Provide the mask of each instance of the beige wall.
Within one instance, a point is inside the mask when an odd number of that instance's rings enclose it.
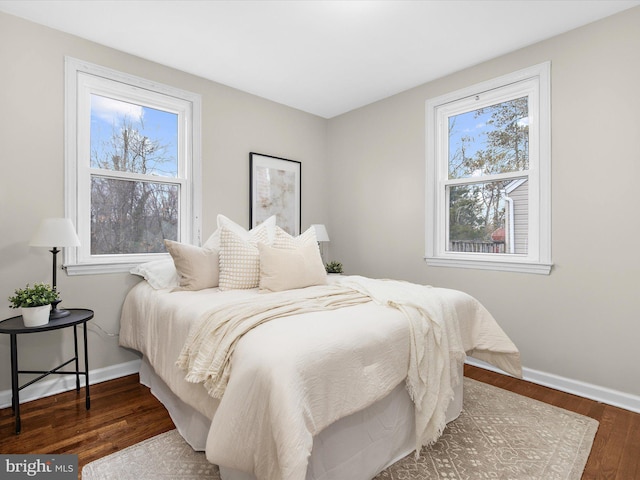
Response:
[[[197,93],[202,95],[203,229],[205,239],[214,230],[216,215],[222,213],[248,227],[249,219],[249,152],[253,151],[302,161],[302,227],[328,222],[328,205],[325,200],[326,120],[190,75],[4,14],[0,13],[0,158],[2,165],[0,188],[0,319],[18,314],[9,308],[7,298],[15,288],[30,282],[51,281],[51,255],[47,250],[27,247],[29,241],[42,218],[64,215],[63,169],[64,153],[63,66],[66,55]],[[95,310],[94,324],[89,333],[91,369],[104,368],[137,358],[134,354],[117,347],[118,338],[99,332],[98,325],[108,333],[117,333],[121,306],[125,295],[138,278],[127,274],[95,275],[69,277],[61,271],[58,276],[58,285],[64,301],[61,306],[82,306]],[[67,330],[18,337],[21,369],[47,369],[72,356],[72,330]],[[0,392],[10,389],[8,336],[0,334]]]
[[[421,86],[330,120],[327,151],[329,164],[331,257],[344,263],[346,272],[379,277],[392,277],[468,291],[484,303],[521,350],[524,367],[640,396],[640,364],[636,353],[640,335],[640,215],[638,208],[640,168],[640,7],[634,9]],[[552,62],[552,245],[554,268],[549,276],[434,267],[424,264],[425,103],[427,99],[548,60]]]

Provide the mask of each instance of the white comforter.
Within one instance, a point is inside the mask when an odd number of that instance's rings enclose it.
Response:
[[[222,400],[203,400],[201,385],[185,383],[174,363],[189,332],[212,306],[249,298],[256,301],[269,295],[255,292],[145,292],[155,302],[126,302],[123,308],[121,344],[138,350],[146,354],[157,372],[176,393],[213,420],[207,444],[207,457],[211,462],[253,473],[260,479],[301,479],[305,477],[307,461],[315,434],[336,420],[368,406],[386,395],[409,375],[420,378],[423,366],[433,375],[450,375],[449,361],[457,352],[456,345],[478,358],[489,361],[517,376],[520,372],[518,351],[486,310],[470,296],[453,290],[413,286],[394,282],[391,289],[380,290],[381,283],[347,276],[342,282],[375,298],[378,303],[370,302],[329,312],[309,312],[277,319],[250,330],[236,342],[229,364],[231,373]],[[443,398],[447,398],[452,381],[443,383],[441,377],[430,380],[439,388],[429,416],[438,418]],[[417,334],[431,334],[431,346],[446,344],[448,355],[433,357],[420,344],[416,345]],[[426,314],[430,321],[419,333],[414,331],[416,311],[420,319]],[[428,302],[416,302],[414,287],[431,298]],[[430,426],[437,434],[443,425],[443,419]],[[156,318],[151,324],[145,322],[143,313],[137,309]],[[412,294],[402,299],[397,296],[404,291]],[[420,395],[433,395],[427,388]],[[455,332],[453,342],[446,332]],[[440,331],[453,321],[453,327]]]

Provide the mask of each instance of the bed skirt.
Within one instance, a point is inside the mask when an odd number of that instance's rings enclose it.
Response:
[[[337,421],[318,434],[315,438],[307,472],[306,480],[369,480],[381,471],[413,451],[415,446],[414,423],[414,406],[402,382],[387,396],[366,408]],[[148,387],[167,409],[178,431],[194,450],[204,451],[211,421],[202,414],[180,400],[159,377],[147,360],[143,357],[140,370],[140,382]],[[461,380],[455,389],[455,396],[446,413],[447,423],[457,418],[462,409],[462,365],[458,376]],[[253,475],[220,466],[222,480],[256,480]]]

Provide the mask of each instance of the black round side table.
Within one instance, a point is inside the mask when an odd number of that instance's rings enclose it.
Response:
[[[20,433],[21,429],[19,395],[19,391],[46,377],[51,374],[67,375],[71,374],[76,376],[76,391],[80,391],[80,375],[85,375],[85,408],[90,410],[89,373],[87,343],[87,327],[86,322],[93,318],[94,312],[88,309],[68,309],[71,314],[65,317],[50,320],[47,324],[35,327],[25,327],[22,316],[13,317],[0,322],[0,334],[9,334],[11,346],[12,407],[15,415],[16,434]],[[29,334],[59,329],[73,327],[74,333],[74,357],[51,370],[47,371],[18,370],[17,335],[24,334]],[[84,357],[84,372],[79,370],[78,344],[77,326],[83,323]],[[19,381],[19,374],[41,374],[40,376],[20,386]],[[62,368],[75,361],[75,371],[58,371]]]

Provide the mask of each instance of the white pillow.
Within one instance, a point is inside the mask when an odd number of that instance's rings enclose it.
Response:
[[[220,231],[220,252],[219,256],[220,276],[219,286],[221,290],[240,289],[249,289],[258,287],[260,278],[260,265],[258,243],[268,243],[268,236],[266,228],[256,228],[250,232],[249,238],[244,238],[236,232],[223,225]]]
[[[225,227],[229,230],[234,232],[242,238],[242,239],[247,240],[260,229],[266,229],[268,237],[268,242],[270,245],[275,236],[276,222],[276,217],[274,214],[259,225],[248,231],[243,227],[221,214],[217,215],[217,229],[206,241],[203,245],[203,248],[208,249],[220,249],[220,235],[222,227]]]
[[[297,237],[293,237],[281,228],[277,226],[275,228],[275,237],[273,241],[272,247],[294,249],[306,245],[314,245],[319,249],[314,227],[311,227]]]
[[[301,288],[316,285],[323,285],[327,283],[327,276],[317,244],[310,243],[294,248],[275,248],[261,243],[258,244],[260,264],[260,272],[259,287],[261,291],[280,291]]]
[[[164,259],[147,262],[133,267],[130,271],[131,274],[142,276],[149,284],[153,289],[160,289],[173,288],[179,285],[179,277],[172,259],[168,258],[169,259]]]
[[[179,277],[179,287],[175,290],[190,290],[195,291],[218,286],[219,276],[219,262],[217,250],[209,250],[195,246],[164,239],[164,242],[167,250],[171,255],[177,272]]]

